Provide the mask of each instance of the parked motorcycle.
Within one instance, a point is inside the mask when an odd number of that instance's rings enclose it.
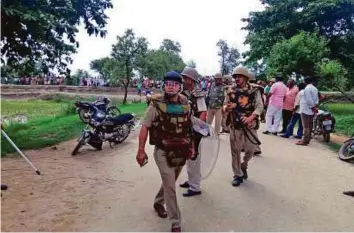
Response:
[[[121,112],[119,108],[113,105],[111,105],[111,101],[109,98],[105,97],[98,97],[95,102],[89,103],[91,102],[79,101],[75,102],[75,106],[77,107],[77,111],[81,120],[86,124],[90,123],[89,122],[90,117],[91,118],[93,113],[90,110],[90,104],[91,104],[95,105],[98,109],[112,116],[117,116],[121,114]]]
[[[135,125],[135,114],[133,113],[122,114],[118,116],[114,116],[110,115],[106,112],[101,110],[94,104],[86,103],[86,105],[89,109],[90,115],[88,119],[88,124],[82,132],[78,140],[78,143],[72,153],[72,155],[76,155],[81,147],[86,144],[90,145],[98,150],[102,150],[103,142],[108,141],[112,149],[115,144],[123,142],[129,135],[132,129]],[[86,119],[82,121],[86,124]]]
[[[338,155],[341,160],[346,161],[354,160],[354,132],[353,134],[350,139],[349,139],[343,143],[343,144],[339,150]]]
[[[318,113],[315,116],[313,120],[313,127],[312,131],[313,135],[322,135],[324,140],[327,144],[330,140],[330,133],[334,132],[335,126],[335,118],[333,114],[329,112],[327,105],[325,103],[321,103],[319,107]]]

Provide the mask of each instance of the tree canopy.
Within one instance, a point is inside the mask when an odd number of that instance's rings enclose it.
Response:
[[[76,36],[80,22],[83,21],[86,30],[89,35],[94,35],[103,37],[108,33],[105,29],[108,17],[105,13],[105,10],[113,7],[111,0],[84,0],[47,1],[37,0],[30,1],[26,0],[3,0],[1,3],[1,38],[2,46],[1,51],[2,55],[1,60],[3,64],[6,60],[8,66],[14,69],[17,69],[24,65],[33,68],[40,60],[44,69],[57,67],[60,71],[65,71],[68,63],[72,62],[70,55],[75,52],[79,45]]]
[[[144,61],[148,48],[148,43],[145,37],[136,37],[136,36],[132,29],[127,29],[123,36],[117,36],[117,43],[112,46],[112,50],[111,54],[112,60],[115,66],[113,71],[117,70],[115,78],[119,79],[123,84],[125,88],[125,93],[123,103],[127,102],[126,101],[127,95],[127,89],[132,77],[134,76],[133,71],[139,69],[143,65]],[[121,79],[121,77],[122,76],[125,78]]]
[[[316,74],[315,65],[323,59],[327,57],[330,52],[327,47],[327,40],[322,37],[309,33],[301,32],[288,40],[284,40],[275,44],[272,48],[269,56],[267,60],[267,73],[271,76],[273,76],[280,73],[284,76],[290,76],[294,72],[300,75],[307,76],[315,76]]]
[[[239,58],[240,60],[240,54],[237,49],[238,48],[229,47],[229,46],[225,40],[220,39],[217,43],[216,45],[218,48],[218,55],[220,58],[219,62],[222,75],[230,74],[235,67],[240,63]]]
[[[256,64],[262,61],[261,65],[267,67],[267,74],[274,74],[277,70],[286,75],[292,72],[299,74],[308,74],[319,76],[317,67],[321,59],[327,59],[339,64],[350,74],[354,72],[354,1],[350,0],[291,0],[287,1],[269,0],[260,0],[265,7],[263,11],[250,13],[248,18],[241,20],[247,24],[243,29],[249,31],[244,43],[249,45],[250,49],[242,55],[245,57],[245,64],[252,65]],[[354,86],[354,76],[350,76],[349,80]]]
[[[170,39],[164,39],[162,42],[161,47],[160,45],[160,50],[170,52],[174,52],[172,53],[179,54],[181,51],[181,46],[179,42],[176,42]]]
[[[243,29],[248,31],[245,43],[250,45],[251,49],[245,55],[248,61],[256,61],[268,56],[273,46],[278,42],[284,39],[289,39],[299,33],[300,30],[311,33],[315,32],[327,39],[331,54],[331,58],[340,60],[344,65],[353,66],[354,52],[354,2],[351,0],[292,0],[287,1],[261,0],[262,4],[265,6],[265,10],[260,12],[251,12],[248,18],[242,20],[248,24]]]

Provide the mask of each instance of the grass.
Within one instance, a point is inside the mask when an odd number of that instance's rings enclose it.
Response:
[[[336,131],[337,131],[347,136],[351,136],[354,132],[354,104],[350,103],[341,104],[339,103],[330,103],[332,104],[328,104],[328,108],[334,115],[336,119]]]
[[[54,99],[46,101],[38,100],[23,101],[19,100],[15,101],[1,100],[2,114],[6,114],[9,116],[14,116],[21,114],[28,117],[28,123],[11,123],[7,126],[5,126],[5,131],[12,140],[21,150],[32,149],[37,149],[54,145],[61,142],[75,138],[83,130],[84,126],[79,117],[75,112],[75,108],[73,106],[73,100],[63,99],[59,100]],[[144,114],[146,107],[146,103],[130,103],[132,104],[118,105],[122,113],[134,112],[139,118]],[[1,136],[1,156],[3,156],[16,151],[3,136]]]
[[[67,115],[71,113],[70,110],[72,108],[69,103],[63,102],[59,103],[50,101],[38,100],[1,100],[1,115],[3,119],[12,119],[19,115],[27,116],[27,120],[32,120],[41,118],[45,116],[53,117],[61,115]]]

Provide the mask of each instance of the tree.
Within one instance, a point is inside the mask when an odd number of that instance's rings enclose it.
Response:
[[[305,76],[316,76],[316,64],[328,56],[330,52],[327,46],[328,41],[324,38],[312,33],[302,32],[295,36],[294,36],[288,40],[284,40],[274,45],[267,60],[267,68],[266,68],[268,75],[273,76],[280,73],[284,76],[289,76],[294,72],[300,75]]]
[[[141,72],[143,75],[155,80],[161,79],[166,72],[172,70],[182,71],[185,65],[181,57],[175,53],[162,50],[158,49],[160,50],[149,50],[145,58],[145,62],[142,68],[142,72]]]
[[[162,42],[161,47],[160,45],[160,50],[165,51],[172,52],[176,54],[179,54],[181,51],[181,46],[179,42],[174,42],[173,40],[169,39],[164,39]]]
[[[85,1],[79,0],[51,1],[33,0],[34,1],[22,0],[5,0],[1,2],[1,40],[2,46],[1,50],[2,56],[1,61],[14,69],[21,67],[25,61],[27,66],[33,66],[41,59],[44,67],[51,68],[57,67],[60,71],[64,71],[68,63],[72,62],[70,55],[75,52],[79,44],[76,39],[76,35],[78,31],[78,27],[82,18],[88,34],[104,37],[107,32],[104,28],[107,23],[108,18],[104,12],[107,8],[112,8],[111,0],[89,0]]]
[[[109,69],[107,69],[107,64],[108,66],[111,58],[107,57],[103,57],[105,58],[96,59],[90,62],[90,67],[91,69],[96,71],[106,80],[110,77]]]
[[[80,79],[87,78],[91,75],[88,72],[88,71],[82,69],[78,69],[75,73],[74,75],[70,76],[71,75],[67,76],[67,77],[64,81],[66,85],[71,85],[78,86],[79,84]]]
[[[186,64],[188,66],[192,68],[196,68],[196,62],[193,60],[189,60],[191,61],[187,61]]]
[[[112,46],[112,50],[111,55],[115,62],[117,66],[116,66],[120,73],[124,73],[124,77],[116,77],[123,83],[125,90],[124,98],[123,100],[123,104],[127,103],[126,102],[128,87],[132,77],[133,77],[133,70],[139,68],[139,66],[142,66],[146,55],[148,44],[146,38],[142,37],[136,37],[132,29],[127,29],[123,36],[117,36],[117,43]]]
[[[248,62],[255,62],[268,57],[274,45],[279,42],[285,39],[289,39],[298,34],[301,30],[306,32],[317,33],[328,40],[327,46],[330,50],[330,58],[340,61],[346,69],[354,70],[354,1],[350,0],[308,0],[288,1],[260,0],[265,7],[265,10],[260,12],[251,12],[247,18],[241,20],[248,24],[242,29],[249,31],[244,44],[249,44],[250,50],[244,54]]]
[[[218,56],[220,56],[220,60],[219,60],[221,72],[222,72],[222,75],[230,74],[233,68],[235,68],[239,63],[240,65],[239,58],[240,60],[240,55],[237,49],[238,48],[235,48],[229,47],[226,41],[220,39],[216,44],[219,49],[218,50]]]
[[[317,63],[316,65],[316,69],[317,73],[320,77],[318,85],[321,86],[333,87],[338,90],[349,100],[353,103],[354,103],[354,99],[353,99],[345,93],[345,90],[348,89],[348,78],[347,80],[348,73],[345,68],[344,68],[340,62],[328,59],[323,59],[322,61]]]

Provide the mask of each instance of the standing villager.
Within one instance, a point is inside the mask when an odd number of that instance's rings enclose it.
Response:
[[[293,110],[292,113],[292,117],[289,124],[288,125],[285,134],[281,135],[281,137],[286,138],[288,138],[293,135],[294,128],[297,122],[299,122],[298,125],[297,135],[294,137],[301,140],[303,133],[303,127],[301,119],[300,104],[301,98],[303,97],[303,93],[306,86],[306,84],[304,83],[300,83],[298,86],[299,91],[296,97]]]
[[[313,81],[311,77],[306,77],[304,81],[306,85],[303,95],[300,101],[300,106],[301,118],[304,130],[303,140],[298,141],[296,144],[305,146],[309,144],[311,139],[311,135],[313,124],[313,119],[314,115],[317,111],[317,109],[319,101],[319,96],[317,88],[313,85]]]
[[[282,116],[282,109],[283,107],[284,99],[286,92],[286,87],[282,80],[283,80],[283,77],[279,76],[276,77],[276,82],[272,85],[270,91],[268,95],[269,97],[269,103],[266,114],[266,129],[267,130],[262,133],[267,134],[272,133],[273,135],[277,135],[279,128]]]
[[[293,110],[296,97],[299,91],[299,89],[296,85],[295,87],[295,82],[293,79],[289,79],[287,83],[287,89],[283,105],[282,116],[282,120],[283,120],[281,133],[285,133],[288,125],[293,115]]]

